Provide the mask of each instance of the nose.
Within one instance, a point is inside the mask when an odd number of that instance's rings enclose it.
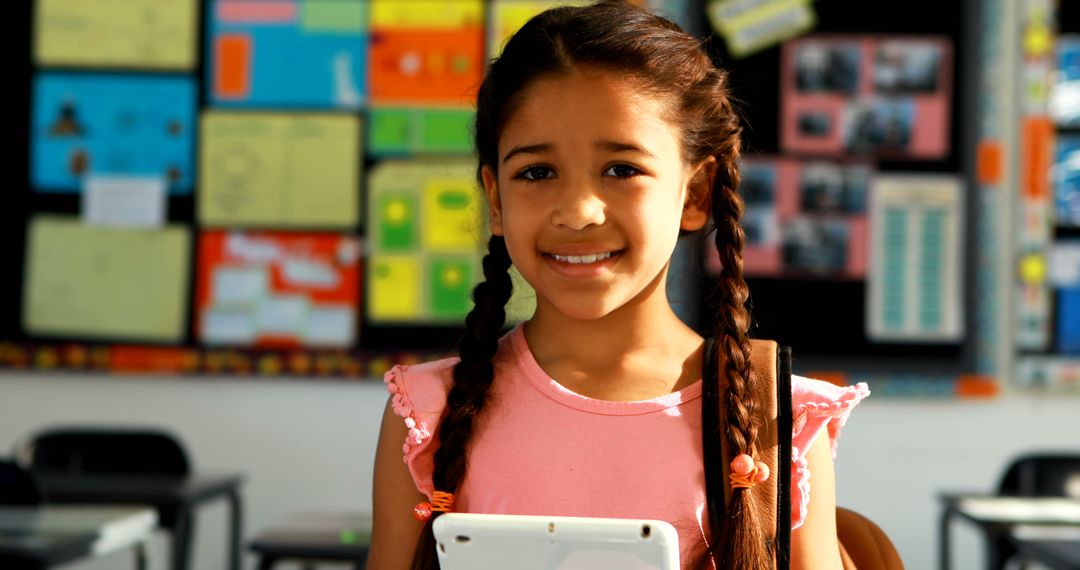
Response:
[[[558,227],[573,230],[582,230],[592,226],[598,226],[604,223],[606,216],[606,203],[599,194],[599,188],[595,188],[588,184],[569,183],[557,194],[556,203],[552,211],[551,220],[552,224]]]

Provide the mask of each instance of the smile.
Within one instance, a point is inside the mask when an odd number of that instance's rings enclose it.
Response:
[[[554,259],[559,262],[563,262],[573,264],[589,264],[608,259],[613,255],[613,252],[606,252],[602,253],[579,256],[564,256],[553,254],[551,254]]]

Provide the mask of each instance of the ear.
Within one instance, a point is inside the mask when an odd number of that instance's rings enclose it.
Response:
[[[701,229],[707,222],[711,212],[711,206],[713,183],[715,179],[717,164],[715,157],[710,156],[695,167],[691,173],[686,188],[686,194],[680,226],[683,231],[695,231]]]
[[[485,165],[481,169],[484,191],[487,199],[488,209],[489,225],[492,235],[503,236],[501,205],[497,184],[497,175],[489,166]]]

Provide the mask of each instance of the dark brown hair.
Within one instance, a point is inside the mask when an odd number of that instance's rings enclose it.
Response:
[[[711,200],[716,243],[722,264],[714,335],[728,384],[722,419],[702,427],[704,444],[720,446],[723,432],[726,455],[705,453],[727,463],[740,452],[754,455],[756,440],[750,359],[748,288],[741,272],[744,235],[739,223],[744,205],[736,190],[739,184],[740,122],[729,98],[725,72],[715,66],[698,39],[682,31],[676,24],[621,1],[607,0],[590,6],[553,8],[533,18],[508,41],[500,57],[492,61],[478,93],[475,138],[480,168],[487,166],[497,173],[498,135],[515,110],[524,91],[535,79],[587,67],[616,73],[669,103],[669,121],[680,128],[683,163],[695,164],[714,156],[717,164]],[[454,385],[448,396],[448,411],[438,429],[440,444],[434,459],[434,488],[456,493],[467,470],[467,450],[476,415],[482,411],[495,374],[492,361],[505,320],[504,306],[511,294],[510,260],[502,237],[490,239],[483,265],[485,280],[474,289],[475,306],[466,319],[467,332],[460,345],[460,361],[453,370]],[[751,570],[772,567],[773,560],[753,494],[737,489],[724,510],[710,509],[711,538],[707,554],[694,566]],[[422,534],[413,562],[414,570],[438,567],[430,520]],[[724,505],[723,484],[706,486],[709,503]],[[706,473],[722,474],[722,465],[706,465]]]

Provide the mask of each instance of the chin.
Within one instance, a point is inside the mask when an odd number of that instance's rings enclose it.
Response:
[[[600,300],[585,300],[574,302],[567,302],[556,304],[555,308],[565,316],[573,319],[586,321],[600,319],[609,315],[622,305],[610,300],[602,299]]]

